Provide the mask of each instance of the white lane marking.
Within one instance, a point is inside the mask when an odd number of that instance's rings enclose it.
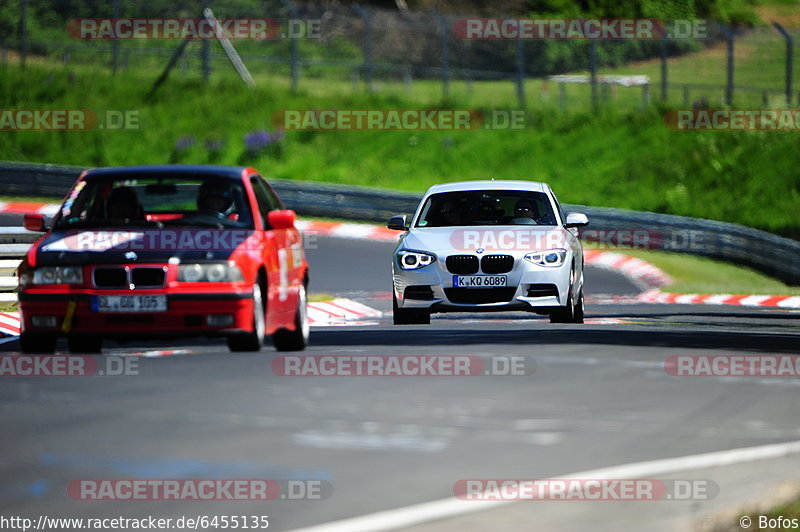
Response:
[[[368,326],[372,326],[379,325],[379,322],[373,321],[366,321],[354,320],[346,319],[348,320],[330,321],[319,323],[312,323],[311,325],[314,327],[329,327],[334,326],[339,327]]]
[[[295,444],[324,449],[392,450],[415,451],[433,453],[440,452],[449,446],[448,441],[443,438],[433,438],[399,433],[395,434],[371,434],[343,431],[309,431],[293,434],[292,439]]]
[[[671,474],[676,472],[727,466],[742,463],[785,456],[800,453],[800,441],[728,450],[627,464],[580,472],[557,477],[561,479],[632,479]],[[327,523],[295,530],[291,532],[374,532],[394,530],[436,520],[472,513],[510,504],[517,501],[467,501],[452,497]]]

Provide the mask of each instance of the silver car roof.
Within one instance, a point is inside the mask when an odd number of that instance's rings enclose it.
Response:
[[[425,195],[426,196],[437,193],[459,191],[482,190],[521,190],[545,193],[549,191],[549,186],[544,183],[531,181],[517,180],[475,180],[433,185],[428,190]]]

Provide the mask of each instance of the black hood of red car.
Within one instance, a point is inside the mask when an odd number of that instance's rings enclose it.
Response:
[[[228,260],[236,249],[246,245],[245,240],[255,232],[251,229],[200,229],[183,228],[176,230],[123,229],[117,230],[84,230],[54,231],[46,235],[36,245],[36,265],[132,264],[139,263],[168,263],[170,259],[177,258],[183,263],[195,261],[219,261]]]

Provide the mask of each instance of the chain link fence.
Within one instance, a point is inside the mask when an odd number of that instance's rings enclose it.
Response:
[[[42,57],[67,69],[83,66],[97,67],[119,75],[134,71],[159,76],[181,41],[164,39],[82,39],[75,26],[88,19],[200,19],[208,4],[219,19],[270,19],[277,29],[268,39],[238,39],[232,42],[253,76],[262,83],[284,83],[298,89],[324,82],[327,92],[375,91],[446,99],[485,97],[498,105],[519,107],[550,106],[574,109],[605,106],[643,106],[659,100],[681,107],[732,105],[751,108],[792,105],[800,99],[790,81],[794,66],[790,54],[799,31],[772,27],[736,31],[709,21],[671,21],[665,27],[672,37],[634,40],[465,39],[463,16],[424,11],[374,9],[351,5],[266,1],[258,4],[241,0],[194,0],[158,5],[132,0],[117,0],[79,5],[18,0],[0,12],[0,26],[8,37],[0,42],[0,63],[41,61]],[[226,55],[215,40],[192,40],[178,59],[174,75],[202,79],[233,73]],[[691,67],[673,71],[676,57],[697,50]],[[571,79],[553,77],[570,72],[579,74]],[[42,7],[57,5],[56,16]],[[640,76],[639,81],[631,84],[630,76]]]

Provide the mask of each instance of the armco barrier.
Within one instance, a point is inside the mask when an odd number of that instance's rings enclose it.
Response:
[[[647,231],[651,234],[677,236],[685,241],[673,246],[674,250],[723,260],[748,266],[794,285],[800,285],[800,242],[736,224],[638,211],[571,205],[565,205],[565,210],[583,211],[589,218],[591,231]],[[368,188],[303,181],[272,180],[270,182],[288,207],[303,215],[383,222],[392,214],[412,214],[419,199],[419,195]],[[61,199],[81,171],[82,167],[10,162],[0,162],[0,194],[51,197]]]

